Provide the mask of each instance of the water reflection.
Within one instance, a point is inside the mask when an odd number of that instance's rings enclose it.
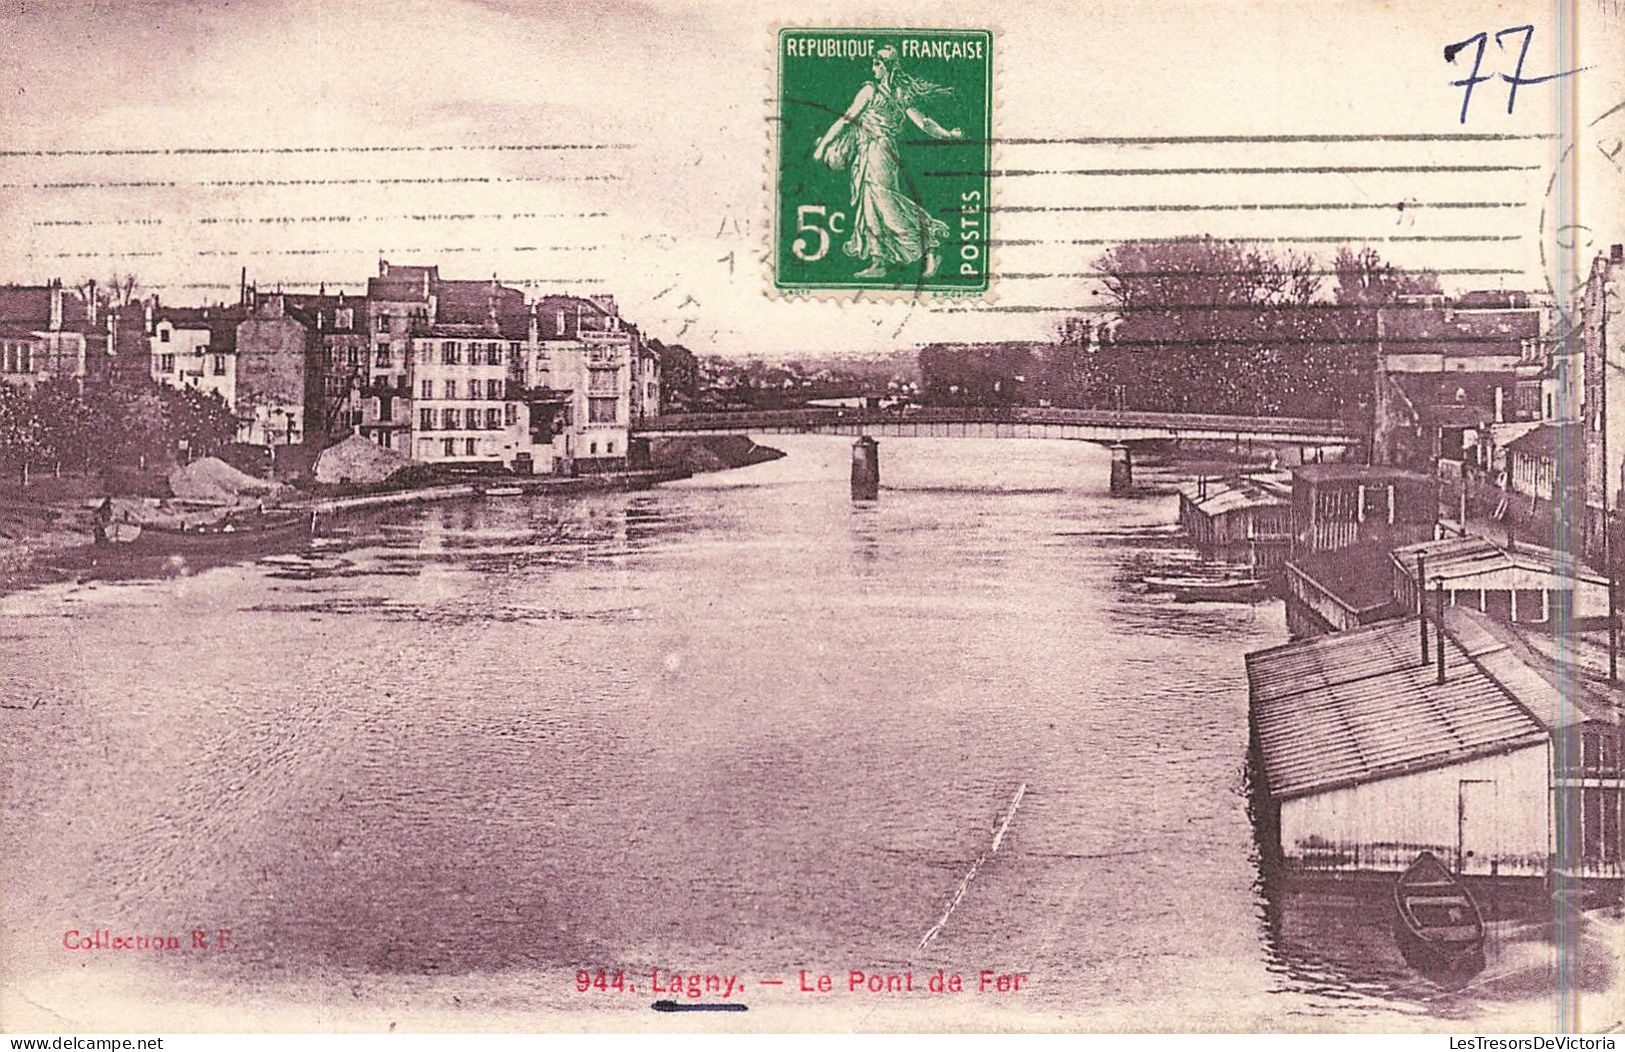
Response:
[[[310,551],[144,582],[84,581],[0,599],[12,635],[0,637],[0,667],[43,706],[6,713],[3,833],[4,951],[32,968],[61,968],[61,920],[101,927],[231,926],[242,947],[229,966],[181,959],[144,964],[205,985],[229,973],[256,984],[386,983],[427,976],[483,1003],[577,1011],[568,978],[580,964],[738,971],[765,977],[847,967],[1025,971],[1034,983],[1012,1007],[1087,1025],[1259,1025],[1261,1021],[1432,1018],[1454,1009],[1391,968],[1390,949],[1358,910],[1282,897],[1262,883],[1242,775],[1247,739],[1244,652],[1285,640],[1279,604],[1175,603],[1138,585],[1147,568],[1182,558],[1169,495],[1109,500],[1104,451],[1069,443],[947,441],[883,442],[887,488],[873,504],[851,503],[845,441],[789,437],[786,460],[646,492],[577,499],[495,499],[388,511],[342,521]],[[987,856],[936,938],[919,948],[980,856]],[[991,839],[1021,785],[1028,789],[995,854]]]

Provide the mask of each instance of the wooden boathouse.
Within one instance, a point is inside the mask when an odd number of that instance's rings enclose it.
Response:
[[[1233,478],[1202,478],[1180,486],[1178,521],[1199,551],[1206,557],[1250,566],[1263,574],[1273,574],[1286,562],[1292,541],[1291,489],[1285,482],[1244,476]]]
[[[1400,619],[1267,649],[1247,655],[1255,803],[1266,856],[1290,873],[1339,878],[1398,873],[1426,849],[1466,876],[1544,880],[1557,873],[1617,892],[1622,874],[1620,688],[1589,669],[1564,664],[1526,644],[1514,627],[1460,606],[1445,610],[1442,633],[1433,625],[1429,659],[1423,661],[1418,619]]]

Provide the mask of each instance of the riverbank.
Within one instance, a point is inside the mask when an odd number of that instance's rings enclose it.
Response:
[[[12,490],[0,495],[0,595],[84,575],[102,566],[104,552],[94,546],[94,494],[102,492],[87,484],[72,488],[42,486],[25,497]],[[648,469],[578,476],[517,478],[495,477],[474,482],[441,483],[342,496],[309,495],[278,503],[279,508],[316,513],[318,520],[375,509],[480,497],[567,496],[645,489],[669,481],[686,478],[696,472],[683,467],[658,467]]]
[[[685,469],[693,474],[744,467],[778,460],[786,455],[782,450],[757,444],[746,435],[710,435],[651,439],[651,462],[655,467]]]

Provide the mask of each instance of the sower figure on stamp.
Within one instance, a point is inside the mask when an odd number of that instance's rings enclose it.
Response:
[[[949,94],[951,89],[913,76],[900,68],[896,48],[880,47],[873,62],[874,79],[861,86],[849,108],[824,132],[812,155],[835,169],[849,167],[855,213],[851,235],[842,248],[846,255],[870,261],[857,277],[884,276],[888,267],[911,264],[924,258],[923,277],[933,277],[941,263],[938,248],[948,236],[947,223],[931,215],[905,186],[897,141],[907,121],[937,139],[959,139],[962,129],[946,129],[915,108],[920,101]]]

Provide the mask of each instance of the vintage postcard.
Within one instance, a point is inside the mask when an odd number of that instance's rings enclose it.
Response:
[[[1372,1033],[1573,1035],[1608,1050],[1625,1022],[1625,723],[1618,577],[1625,537],[1625,7],[1617,0],[1146,0],[912,5],[671,0],[3,1],[0,22],[0,1030],[74,1049],[92,1034],[185,1046],[198,1035],[815,1032]]]

